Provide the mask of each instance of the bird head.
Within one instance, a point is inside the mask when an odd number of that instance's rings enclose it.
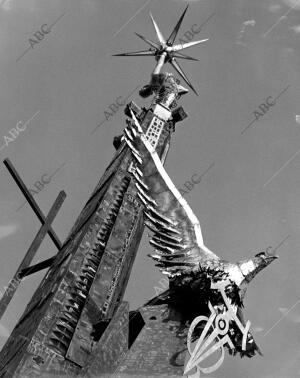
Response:
[[[243,260],[238,262],[235,266],[234,272],[236,273],[238,279],[235,281],[241,290],[240,295],[242,299],[244,298],[246,291],[248,285],[252,280],[258,273],[269,265],[269,264],[279,257],[274,254],[272,247],[268,247],[265,251],[257,253],[252,259]]]
[[[272,247],[268,247],[266,250],[258,253],[254,256],[254,260],[260,268],[259,270],[263,269],[264,268],[270,264],[272,262],[278,258],[278,256],[274,254],[274,251]]]
[[[268,247],[265,251],[257,253],[252,259],[242,260],[244,261],[239,261],[237,264],[242,274],[243,278],[243,283],[246,284],[250,282],[259,272],[265,268],[272,262],[279,257],[274,254],[272,247]]]

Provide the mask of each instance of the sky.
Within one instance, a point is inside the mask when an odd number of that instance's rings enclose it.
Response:
[[[177,38],[210,39],[186,52],[200,62],[183,61],[181,65],[199,94],[189,93],[180,100],[189,117],[176,127],[166,165],[167,171],[178,188],[186,191],[185,196],[201,223],[205,244],[223,259],[234,261],[249,257],[273,245],[280,258],[256,277],[249,287],[245,300],[245,318],[251,321],[254,336],[264,355],[247,360],[226,355],[223,366],[211,376],[226,378],[294,378],[300,375],[300,252],[300,0],[195,0],[191,3]],[[46,215],[60,190],[66,190],[67,196],[52,226],[63,241],[114,154],[113,137],[120,134],[125,125],[122,103],[126,97],[143,107],[150,104],[138,96],[138,88],[148,83],[155,61],[149,58],[125,58],[111,57],[115,53],[147,49],[146,45],[134,35],[134,31],[154,40],[155,35],[149,16],[151,12],[165,35],[169,34],[186,5],[186,1],[158,0],[1,0],[0,5],[0,159],[9,158],[31,191],[42,210]],[[0,169],[0,289],[4,287],[12,277],[41,225],[1,162]],[[157,288],[164,286],[163,277],[146,254],[152,252],[145,232],[125,295],[133,310],[155,295]],[[0,324],[0,347],[4,343],[45,273],[41,272],[24,279]],[[56,248],[47,236],[33,261],[38,262],[55,254]],[[189,181],[201,175],[201,181],[193,186]],[[165,66],[164,71],[173,72],[171,67]]]

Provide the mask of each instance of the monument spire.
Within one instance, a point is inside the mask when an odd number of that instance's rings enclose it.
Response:
[[[44,278],[33,295],[24,312],[0,353],[0,378],[16,378],[60,375],[89,377],[112,373],[116,370],[127,353],[141,329],[142,323],[139,317],[132,317],[127,303],[122,301],[144,229],[143,203],[140,198],[133,178],[138,179],[139,172],[132,163],[139,158],[139,152],[130,149],[123,135],[114,138],[115,154],[80,214],[64,243],[60,245],[58,254],[42,263],[30,266],[22,264],[19,270],[27,275],[42,269],[49,268]],[[177,103],[182,95],[188,92],[172,74],[160,72],[166,62],[176,65],[176,56],[180,57],[178,51],[191,46],[191,44],[173,45],[184,14],[177,23],[169,38],[165,40],[154,20],[152,21],[156,31],[159,42],[155,43],[139,35],[150,47],[150,51],[135,53],[139,55],[154,55],[157,63],[152,75],[150,84],[143,87],[139,92],[142,97],[154,96],[149,108],[139,106],[132,101],[126,105],[124,110],[127,125],[138,122],[140,129],[156,152],[163,164],[166,159],[176,123],[186,118],[186,113]],[[52,211],[42,227],[43,232],[53,233],[49,224],[52,219]],[[4,298],[4,311],[10,298]],[[38,248],[35,242],[34,254]],[[37,211],[38,204],[32,207]]]

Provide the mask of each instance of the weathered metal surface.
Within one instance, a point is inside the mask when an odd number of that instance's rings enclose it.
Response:
[[[110,374],[114,372],[128,351],[128,345],[129,329],[128,325],[129,317],[129,304],[123,301],[118,308],[101,337],[98,343],[94,343],[92,352],[85,367],[80,374],[81,377],[92,378]]]
[[[109,317],[113,315],[124,293],[143,230],[142,216],[135,190],[126,178],[128,169],[132,160],[130,153],[122,144],[115,158],[105,173],[71,231],[63,247],[59,252],[55,261],[40,285],[15,329],[0,354],[0,372],[10,369],[14,377],[22,377],[29,371],[36,371],[36,375],[49,374],[66,374],[69,369],[79,370],[93,353],[91,346],[93,342],[91,335],[92,328],[95,323],[95,314]],[[78,282],[85,266],[89,253],[99,241],[98,237],[102,235],[104,231],[108,232],[107,249],[101,250],[100,246],[96,248],[97,256],[100,260],[99,268],[95,269],[97,274],[90,279],[91,285],[87,298],[80,304],[81,299],[74,298],[74,282]],[[29,343],[36,346],[34,358],[39,361],[45,357],[43,350],[51,351],[54,357],[47,362],[38,366],[32,358],[32,354],[25,350]],[[157,149],[161,155],[164,151],[164,146],[169,144],[169,130],[163,130]],[[112,208],[117,195],[116,190],[120,184],[124,185],[124,177],[126,184],[118,208]],[[28,340],[19,351],[20,355],[17,359],[12,352],[17,350],[17,340],[20,335]],[[104,305],[107,298],[109,300],[106,311]],[[111,218],[112,224],[107,223],[107,218]],[[91,271],[85,273],[90,277]],[[79,350],[81,358],[77,358]],[[66,355],[72,342],[72,347]],[[79,294],[85,296],[83,291]],[[38,352],[40,346],[41,353]]]
[[[14,377],[24,378],[41,377],[49,377],[62,376],[71,378],[75,376],[80,372],[80,368],[73,363],[67,360],[63,357],[57,354],[43,343],[32,340],[27,348],[22,360],[15,372]]]
[[[128,177],[128,169],[131,164],[130,154],[128,151],[117,172],[111,185],[103,198],[102,207],[99,211],[97,223],[103,224],[109,211],[118,212],[111,228],[109,224],[102,230],[103,242],[105,246],[99,268],[95,275],[88,297],[93,299],[93,301],[101,311],[103,319],[112,317],[117,307],[118,302],[122,300],[132,267],[142,235],[143,229],[143,223],[141,203],[138,200],[136,187],[133,183],[129,184],[122,198],[122,203],[116,208],[113,207],[119,192],[118,189],[124,180],[124,177]],[[71,360],[76,361],[79,365],[84,366],[87,362],[89,357],[92,352],[92,342],[90,334],[93,324],[91,320],[91,314],[88,308],[84,307],[66,355]],[[168,142],[169,134],[169,130],[162,130],[158,143],[157,148],[160,155],[164,152],[164,148]],[[154,116],[151,109],[147,114],[142,125],[143,129],[147,130]],[[110,232],[108,238],[105,240],[104,233],[108,229]]]
[[[54,263],[42,281],[25,310],[24,313],[7,341],[0,354],[0,376],[9,370],[14,374],[16,367],[30,363],[31,358],[26,362],[26,346],[32,340],[33,343],[37,342],[40,346],[44,344],[48,333],[56,318],[58,309],[61,307],[63,298],[66,296],[67,283],[65,276],[70,277],[67,274],[67,269],[72,259],[73,254],[78,248],[83,237],[87,232],[89,227],[89,223],[92,219],[91,212],[96,209],[110,183],[110,177],[112,177],[112,171],[109,176],[102,180],[102,186],[98,188],[96,192],[89,201],[79,216],[74,228],[76,227],[76,232],[70,234],[62,249],[60,250]],[[21,349],[18,346],[20,339],[28,341]],[[20,357],[14,356],[15,350],[20,350]],[[47,368],[41,366],[40,369],[46,374]],[[63,363],[58,370],[62,373],[64,369]],[[25,355],[21,363],[22,358],[22,353]],[[23,375],[14,375],[18,377]]]
[[[180,325],[179,321],[168,320],[168,309],[166,305],[160,305],[158,306],[149,306],[143,307],[139,310],[145,322],[145,324],[129,351],[125,359],[123,360],[114,374],[114,378],[135,377],[178,377],[183,375],[183,367],[185,355],[185,338],[178,337],[178,329]]]

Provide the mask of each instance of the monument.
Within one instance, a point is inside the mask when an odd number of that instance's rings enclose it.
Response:
[[[187,91],[173,74],[160,72],[165,63],[169,63],[193,92],[197,92],[179,65],[177,59],[198,60],[180,52],[207,40],[175,44],[176,37],[188,7],[187,6],[168,39],[165,39],[154,19],[150,16],[159,42],[154,42],[138,34],[140,38],[150,46],[149,50],[119,54],[123,56],[154,56],[157,62],[149,83],[140,90],[141,97],[154,96],[148,109],[131,102],[124,109],[127,118],[124,133],[114,139],[115,155],[79,216],[65,242],[60,245],[57,255],[48,261],[32,267],[23,266],[18,277],[48,267],[49,269],[0,353],[0,377],[123,377],[198,377],[202,372],[209,373],[220,367],[224,357],[224,345],[233,354],[251,357],[260,352],[250,332],[250,322],[243,321],[242,306],[247,286],[257,273],[272,262],[277,257],[267,251],[256,254],[253,258],[233,264],[223,260],[205,246],[197,217],[176,188],[163,167],[176,123],[186,118],[186,112],[176,104]],[[151,256],[163,273],[168,276],[170,284],[168,290],[150,301],[137,311],[129,311],[129,305],[122,300],[145,225],[154,233],[150,241],[155,251]],[[213,353],[220,353],[216,363],[205,367],[202,362]],[[49,225],[54,215],[49,213],[47,227],[43,218],[43,232],[53,233]],[[2,298],[4,311],[10,301]]]

